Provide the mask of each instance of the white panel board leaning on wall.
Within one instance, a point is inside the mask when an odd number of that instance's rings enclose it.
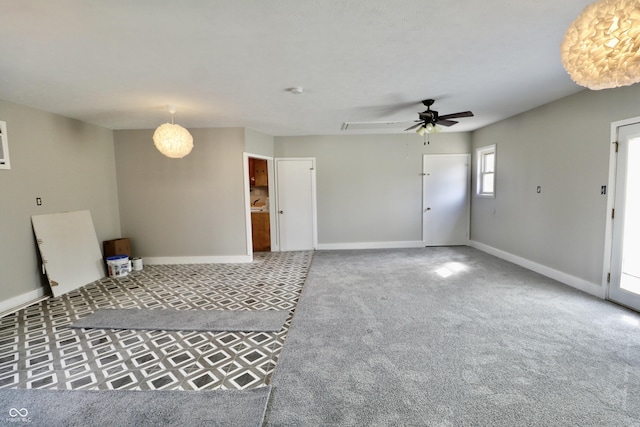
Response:
[[[80,211],[31,216],[34,231],[46,274],[54,297],[61,295],[100,279],[105,276],[104,267],[100,248],[90,212],[86,210]]]

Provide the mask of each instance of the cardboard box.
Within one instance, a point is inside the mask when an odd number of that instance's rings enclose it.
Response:
[[[105,241],[103,243],[103,255],[105,259],[110,256],[119,255],[126,255],[131,259],[131,249],[130,242],[128,238],[121,238]]]

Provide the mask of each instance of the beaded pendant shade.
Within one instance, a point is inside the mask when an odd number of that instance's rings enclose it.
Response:
[[[170,158],[181,158],[187,155],[192,151],[193,145],[193,138],[189,131],[181,126],[173,123],[173,115],[176,111],[170,106],[170,112],[172,115],[172,123],[165,123],[159,126],[155,131],[153,135],[154,146],[164,155]]]
[[[568,29],[561,45],[561,57],[563,65],[571,77],[577,84],[595,90],[631,85],[640,81],[640,0],[600,0],[586,7]]]

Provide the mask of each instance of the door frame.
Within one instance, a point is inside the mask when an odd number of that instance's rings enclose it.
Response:
[[[269,191],[270,209],[269,213],[271,233],[270,232],[271,247],[271,251],[279,251],[279,247],[275,231],[275,216],[272,212],[277,212],[274,208],[273,202],[276,189],[276,182],[274,172],[274,158],[272,157],[247,152],[243,152],[243,171],[244,193],[245,224],[246,246],[246,254],[253,260],[252,230],[251,223],[250,194],[249,169],[249,158],[263,159],[267,161],[267,174]]]
[[[312,230],[313,250],[317,250],[318,246],[317,221],[317,199],[316,176],[316,157],[274,157],[274,182],[276,182],[273,195],[270,194],[270,201],[275,208],[274,211],[279,212],[280,208],[278,205],[279,201],[277,179],[277,173],[278,163],[281,161],[312,161],[311,178],[311,183],[312,221]],[[275,225],[273,229],[277,237],[277,243],[278,251],[281,251],[279,239],[280,234],[279,221],[275,219]]]
[[[466,224],[466,240],[464,244],[468,246],[470,241],[471,204],[472,181],[471,170],[471,165],[472,157],[470,153],[452,153],[448,154],[423,154],[422,165],[422,209],[421,222],[422,236],[421,236],[423,245],[427,244],[426,234],[425,225],[424,227],[426,209],[427,209],[425,197],[426,176],[425,167],[427,158],[460,157],[464,157],[467,163],[467,183],[466,206],[466,215],[467,219]]]
[[[619,128],[640,123],[640,116],[636,116],[628,119],[612,122],[610,130],[610,146],[609,173],[607,191],[607,202],[605,232],[603,268],[602,273],[602,284],[604,291],[604,298],[609,300],[609,291],[611,272],[613,249],[613,239],[614,237],[612,212],[615,206],[616,185],[618,162],[617,148]]]

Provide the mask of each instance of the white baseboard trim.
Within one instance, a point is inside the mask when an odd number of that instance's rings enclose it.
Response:
[[[202,264],[241,263],[249,263],[253,261],[253,257],[250,255],[233,255],[231,256],[201,256],[179,257],[143,257],[143,264],[152,265],[175,264]]]
[[[0,318],[8,314],[38,302],[43,299],[49,298],[47,294],[46,294],[44,289],[37,289],[0,302]]]
[[[348,250],[371,249],[385,249],[408,248],[422,248],[426,245],[421,241],[405,241],[403,242],[365,242],[343,243],[328,243],[318,244],[318,250]]]
[[[541,264],[529,260],[476,241],[470,241],[470,246],[487,253],[538,273],[572,287],[602,299],[606,299],[606,289],[598,284],[593,283]]]

